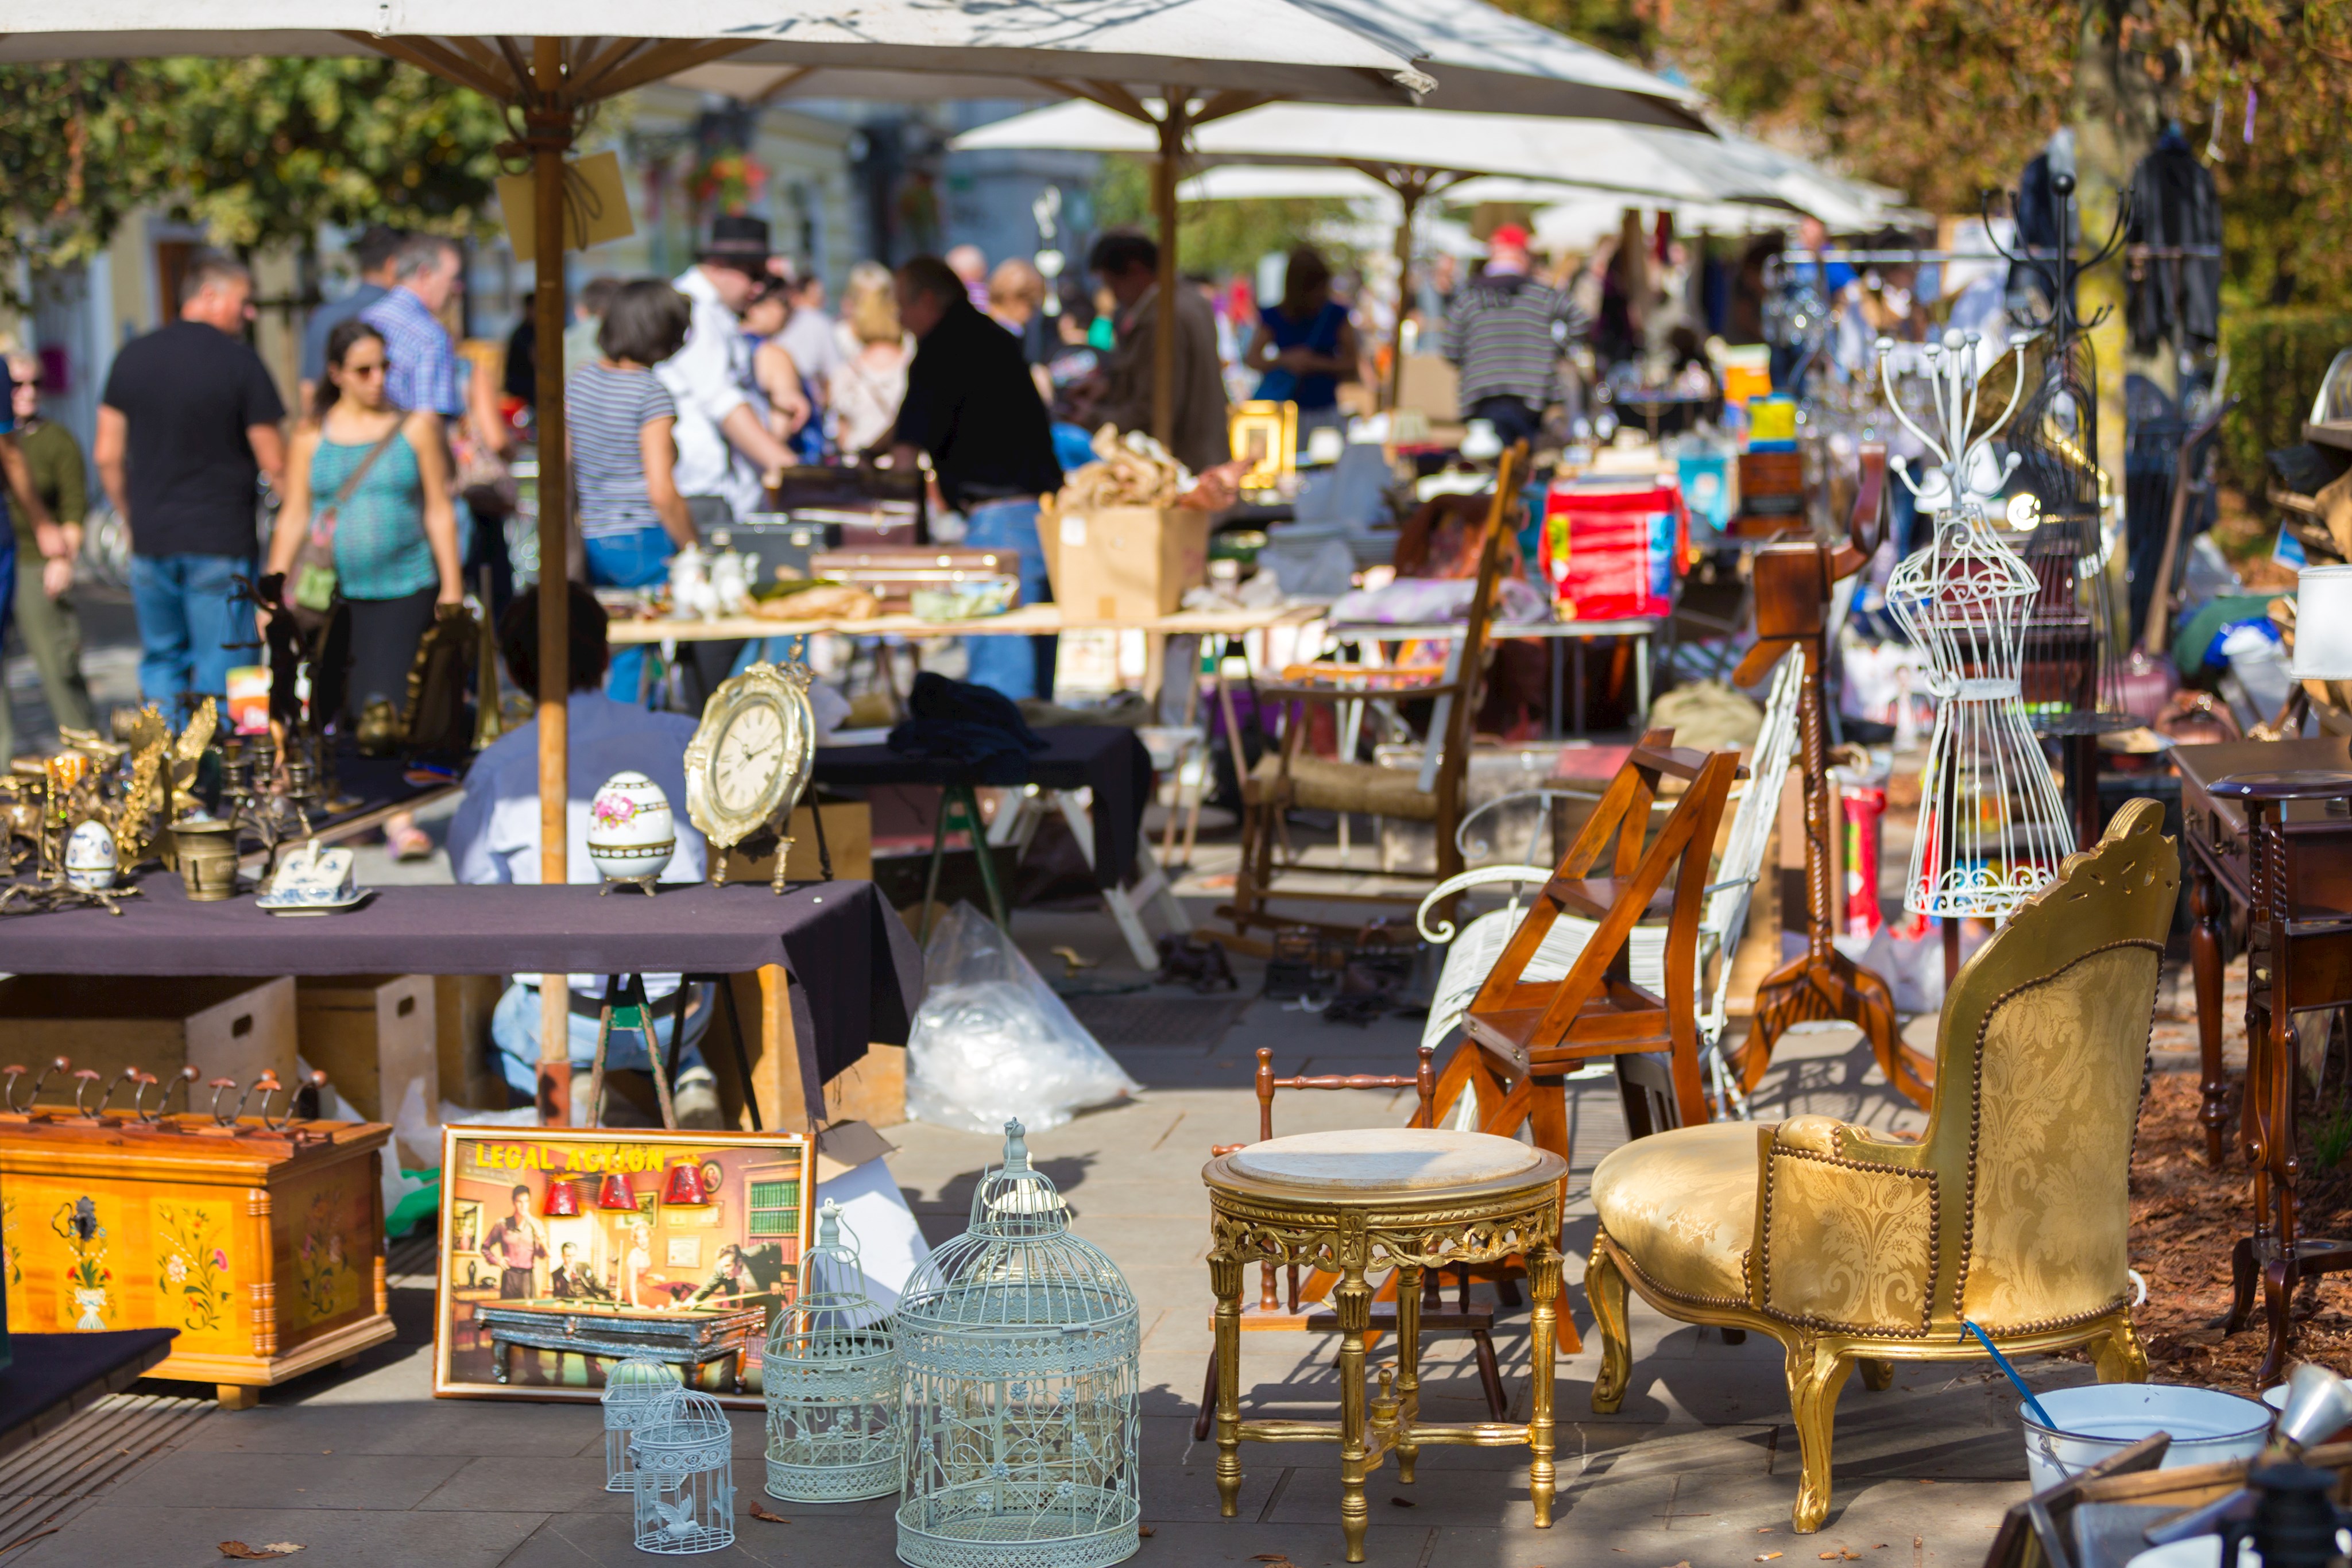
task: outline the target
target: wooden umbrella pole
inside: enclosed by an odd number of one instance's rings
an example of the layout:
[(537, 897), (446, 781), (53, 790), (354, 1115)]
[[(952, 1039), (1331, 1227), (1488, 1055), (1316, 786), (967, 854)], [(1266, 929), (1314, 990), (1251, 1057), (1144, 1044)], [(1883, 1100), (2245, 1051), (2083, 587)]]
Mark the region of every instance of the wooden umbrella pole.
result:
[[(568, 531), (570, 502), (562, 339), (567, 311), (563, 255), (565, 156), (572, 138), (573, 110), (563, 78), (562, 40), (542, 37), (533, 41), (531, 96), (526, 120), (533, 163), (535, 276), (535, 395), (537, 411), (539, 604), (539, 781), (542, 883), (553, 885), (568, 881)], [(570, 1124), (572, 1095), (567, 977), (541, 975), (541, 1035), (537, 1103), (543, 1125)]]
[(1163, 114), (1158, 122), (1159, 152), (1153, 177), (1153, 205), (1158, 232), (1159, 252), (1154, 334), (1153, 393), (1153, 435), (1172, 452), (1174, 444), (1178, 267), (1177, 263), (1178, 206), (1176, 191), (1181, 157), (1187, 129), (1191, 89), (1173, 86), (1168, 89)]
[(1393, 412), (1401, 393), (1402, 370), (1404, 354), (1404, 327), (1412, 298), (1412, 269), (1413, 228), (1417, 209), (1428, 188), (1427, 178), (1418, 172), (1392, 174), (1389, 180), (1402, 206), (1393, 248), (1398, 265), (1398, 293), (1385, 405)]

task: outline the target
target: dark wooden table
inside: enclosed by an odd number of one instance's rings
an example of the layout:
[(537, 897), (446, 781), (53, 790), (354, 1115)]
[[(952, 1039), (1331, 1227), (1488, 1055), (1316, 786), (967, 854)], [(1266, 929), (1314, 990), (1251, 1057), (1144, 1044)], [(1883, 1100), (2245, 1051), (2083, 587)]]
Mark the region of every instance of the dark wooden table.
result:
[(2322, 739), (2180, 747), (2171, 754), (2183, 783), (2183, 817), (2193, 900), (2192, 967), (2198, 998), (2203, 1099), (2200, 1113), (2212, 1162), (2221, 1164), (2228, 1108), (2221, 1053), (2221, 953), (2225, 920), (2242, 910), (2248, 957), (2248, 1067), (2240, 1125), (2242, 1145), (2255, 1181), (2253, 1226), (2233, 1251), (2233, 1301), (2225, 1330), (2234, 1332), (2251, 1318), (2255, 1281), (2261, 1281), (2269, 1340), (2258, 1380), (2266, 1386), (2282, 1376), (2293, 1333), (2288, 1305), (2301, 1278), (2352, 1268), (2352, 1245), (2297, 1236), (2295, 1082), (2305, 1054), (2296, 1014), (2352, 1006), (2352, 750), (2341, 737)]

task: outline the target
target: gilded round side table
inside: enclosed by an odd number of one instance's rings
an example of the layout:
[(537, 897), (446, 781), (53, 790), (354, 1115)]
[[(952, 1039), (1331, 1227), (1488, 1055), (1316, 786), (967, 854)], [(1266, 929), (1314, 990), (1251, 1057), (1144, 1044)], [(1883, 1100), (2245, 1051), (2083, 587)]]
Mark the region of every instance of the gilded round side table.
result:
[[(1223, 1516), (1237, 1514), (1241, 1442), (1338, 1441), (1341, 1451), (1343, 1529), (1348, 1563), (1363, 1562), (1368, 1511), (1363, 1480), (1392, 1450), (1401, 1483), (1411, 1483), (1421, 1445), (1528, 1446), (1531, 1452), (1530, 1491), (1537, 1527), (1549, 1528), (1556, 1479), (1552, 1372), (1560, 1282), (1560, 1186), (1568, 1167), (1559, 1155), (1491, 1134), (1418, 1129), (1362, 1129), (1268, 1139), (1215, 1157), (1202, 1169), (1212, 1199), (1211, 1270), (1215, 1295), (1217, 1485)], [(1423, 1269), (1523, 1257), (1530, 1283), (1532, 1405), (1528, 1422), (1422, 1423), (1418, 1417), (1421, 1281)], [(1240, 1310), (1245, 1266), (1262, 1260), (1315, 1268), (1340, 1277), (1332, 1295), (1341, 1330), (1339, 1421), (1241, 1420), (1239, 1412)], [(1398, 1367), (1382, 1371), (1379, 1396), (1367, 1399), (1363, 1364), (1373, 1289), (1366, 1275), (1397, 1270)]]

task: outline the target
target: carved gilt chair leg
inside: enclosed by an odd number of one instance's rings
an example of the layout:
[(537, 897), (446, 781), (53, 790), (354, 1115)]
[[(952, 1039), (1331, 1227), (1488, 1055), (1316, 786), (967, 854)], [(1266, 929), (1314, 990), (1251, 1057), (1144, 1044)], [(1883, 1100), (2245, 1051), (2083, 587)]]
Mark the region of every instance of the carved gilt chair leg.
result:
[(1819, 1531), (1829, 1511), (1832, 1485), (1832, 1448), (1836, 1400), (1853, 1363), (1806, 1333), (1787, 1345), (1787, 1375), (1791, 1409), (1802, 1454), (1802, 1473), (1798, 1497), (1792, 1511), (1792, 1529), (1799, 1534)]
[(1857, 1358), (1855, 1364), (1866, 1389), (1874, 1392), (1883, 1392), (1891, 1386), (1894, 1374), (1892, 1363), (1881, 1358)]
[(1620, 1409), (1630, 1382), (1630, 1348), (1627, 1282), (1606, 1245), (1597, 1240), (1589, 1260), (1584, 1288), (1602, 1344), (1602, 1363), (1592, 1387), (1591, 1406), (1597, 1414), (1613, 1414)]
[(2102, 1383), (2145, 1383), (2149, 1376), (2149, 1364), (2127, 1311), (2117, 1312), (2106, 1335), (2089, 1345), (2098, 1379)]
[(1555, 1460), (1554, 1374), (1556, 1312), (1562, 1278), (1562, 1257), (1550, 1242), (1538, 1239), (1527, 1254), (1532, 1304), (1530, 1316), (1531, 1406), (1528, 1441), (1531, 1449), (1530, 1492), (1535, 1526), (1540, 1529), (1550, 1528), (1557, 1479)]

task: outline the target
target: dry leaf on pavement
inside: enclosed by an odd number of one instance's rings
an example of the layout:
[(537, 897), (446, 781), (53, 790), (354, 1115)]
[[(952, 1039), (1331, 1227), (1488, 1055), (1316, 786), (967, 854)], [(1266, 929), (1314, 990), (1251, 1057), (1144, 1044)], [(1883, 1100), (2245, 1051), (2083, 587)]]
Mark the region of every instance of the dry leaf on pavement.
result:
[(750, 1517), (770, 1522), (785, 1523), (793, 1522), (788, 1517), (779, 1515), (766, 1509), (759, 1502), (755, 1500), (749, 1505)]
[(218, 1543), (217, 1550), (222, 1557), (239, 1560), (265, 1560), (290, 1555), (305, 1549), (301, 1544), (286, 1542), (268, 1543), (258, 1549), (238, 1541), (226, 1541)]

